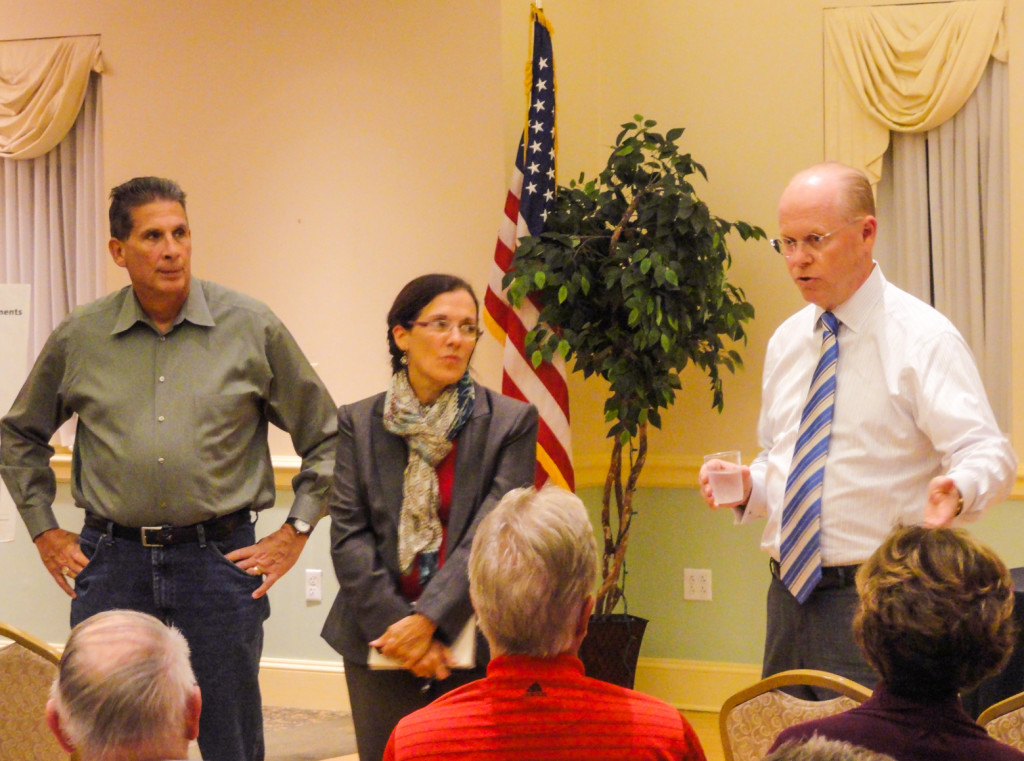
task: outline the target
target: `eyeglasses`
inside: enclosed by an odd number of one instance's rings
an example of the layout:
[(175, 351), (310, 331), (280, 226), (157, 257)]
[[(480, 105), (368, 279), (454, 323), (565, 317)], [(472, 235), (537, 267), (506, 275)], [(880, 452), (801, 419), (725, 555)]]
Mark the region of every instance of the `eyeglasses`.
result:
[(864, 217), (858, 217), (845, 223), (840, 227), (826, 234), (819, 234), (813, 233), (801, 239), (786, 237), (770, 239), (770, 244), (774, 250), (788, 258), (795, 253), (801, 243), (808, 249), (819, 254), (827, 245), (830, 238), (852, 224), (861, 221)]
[(456, 323), (450, 321), (446, 319), (437, 319), (429, 321), (413, 321), (409, 324), (423, 327), (429, 332), (436, 335), (447, 335), (454, 327), (465, 338), (473, 340), (478, 339), (482, 332), (477, 323), (470, 322)]

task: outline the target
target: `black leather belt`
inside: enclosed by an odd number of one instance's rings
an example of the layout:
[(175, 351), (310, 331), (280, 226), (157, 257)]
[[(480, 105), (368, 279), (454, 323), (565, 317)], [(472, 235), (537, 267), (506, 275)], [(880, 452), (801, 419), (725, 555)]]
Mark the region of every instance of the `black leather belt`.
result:
[(186, 526), (157, 526), (127, 527), (108, 520), (90, 512), (86, 511), (84, 525), (110, 534), (114, 537), (141, 543), (144, 547), (167, 546), (199, 541), (201, 526), (203, 536), (206, 540), (221, 541), (229, 538), (236, 527), (250, 520), (250, 509), (243, 509), (230, 514), (199, 523)]
[[(816, 589), (840, 588), (854, 585), (857, 571), (861, 564), (833, 566), (825, 566), (821, 567), (822, 577), (818, 584)], [(772, 575), (781, 580), (781, 569), (779, 561), (769, 557), (769, 566)]]

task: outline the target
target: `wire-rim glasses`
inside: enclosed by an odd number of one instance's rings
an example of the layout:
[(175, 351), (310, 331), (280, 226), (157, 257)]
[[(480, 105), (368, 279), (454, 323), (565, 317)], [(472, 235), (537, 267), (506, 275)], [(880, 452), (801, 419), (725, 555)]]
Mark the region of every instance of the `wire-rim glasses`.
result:
[(769, 241), (773, 249), (787, 258), (795, 254), (801, 243), (808, 249), (816, 253), (822, 252), (832, 237), (849, 226), (863, 220), (863, 216), (850, 220), (831, 232), (823, 234), (812, 233), (800, 239), (788, 237), (774, 238)]
[(409, 324), (424, 327), (428, 332), (438, 335), (446, 335), (454, 328), (458, 330), (462, 337), (473, 340), (477, 340), (483, 332), (476, 322), (469, 322), (455, 323), (446, 319), (436, 319), (428, 321), (413, 321)]

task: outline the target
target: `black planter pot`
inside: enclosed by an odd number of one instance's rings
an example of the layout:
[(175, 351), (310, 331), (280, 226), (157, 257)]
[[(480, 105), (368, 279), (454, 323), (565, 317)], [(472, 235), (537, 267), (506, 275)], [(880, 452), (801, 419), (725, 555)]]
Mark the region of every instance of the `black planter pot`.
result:
[(625, 614), (612, 614), (604, 616), (592, 616), (588, 625), (588, 632), (580, 647), (579, 656), (583, 662), (587, 676), (628, 688), (634, 688), (636, 668), (642, 639), (648, 620)]

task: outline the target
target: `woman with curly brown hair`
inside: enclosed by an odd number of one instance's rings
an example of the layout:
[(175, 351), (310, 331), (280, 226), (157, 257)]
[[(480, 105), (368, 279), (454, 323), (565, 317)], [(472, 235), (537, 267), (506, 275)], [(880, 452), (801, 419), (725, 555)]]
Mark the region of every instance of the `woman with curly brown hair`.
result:
[(866, 658), (881, 678), (870, 700), (845, 713), (791, 727), (780, 734), (774, 746), (816, 735), (849, 742), (892, 756), (899, 761), (1023, 761), (1024, 754), (992, 738), (963, 711), (958, 695), (1001, 668), (1011, 653), (1015, 639), (1012, 580), (1006, 567), (994, 552), (961, 529), (913, 527), (897, 528), (859, 570), (856, 579), (859, 603), (854, 620), (854, 635)]

